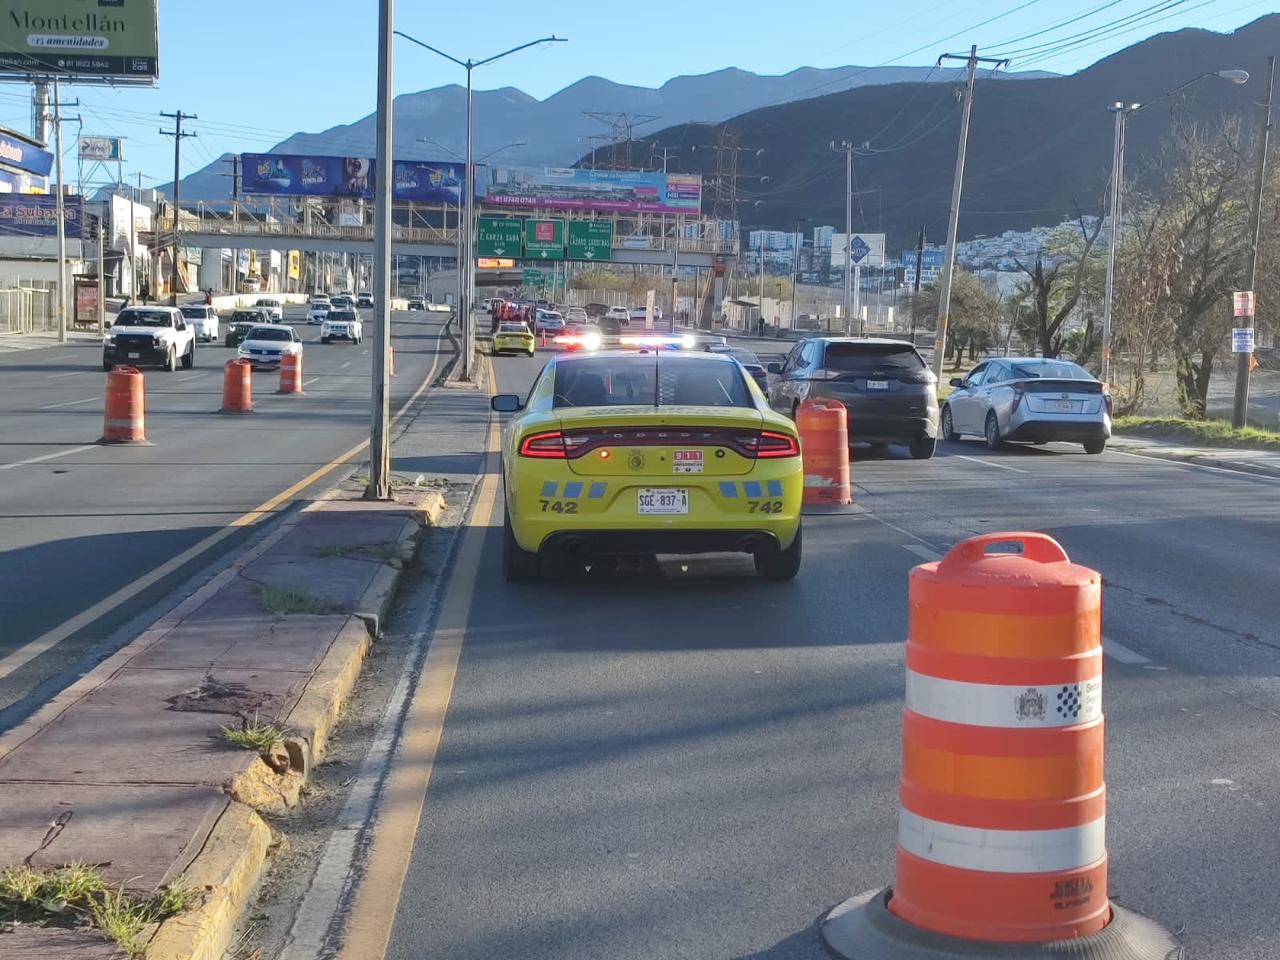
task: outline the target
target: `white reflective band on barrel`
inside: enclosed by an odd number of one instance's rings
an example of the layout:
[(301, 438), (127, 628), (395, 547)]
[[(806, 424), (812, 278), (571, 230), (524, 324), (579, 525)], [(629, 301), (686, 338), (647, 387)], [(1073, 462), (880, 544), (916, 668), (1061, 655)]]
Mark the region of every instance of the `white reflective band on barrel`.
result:
[(899, 811), (898, 842), (903, 849), (924, 860), (951, 867), (997, 873), (1042, 873), (1076, 869), (1096, 862), (1105, 855), (1105, 817), (1078, 827), (1056, 829), (1019, 831), (975, 828), (944, 823), (919, 816), (904, 808)]
[(1090, 722), (1102, 716), (1101, 677), (1065, 684), (1030, 686), (974, 683), (938, 678), (907, 669), (905, 706), (916, 714), (942, 721), (976, 726), (1006, 728), (1051, 728)]
[(132, 428), (141, 429), (146, 422), (142, 419), (107, 419), (104, 424), (111, 428)]

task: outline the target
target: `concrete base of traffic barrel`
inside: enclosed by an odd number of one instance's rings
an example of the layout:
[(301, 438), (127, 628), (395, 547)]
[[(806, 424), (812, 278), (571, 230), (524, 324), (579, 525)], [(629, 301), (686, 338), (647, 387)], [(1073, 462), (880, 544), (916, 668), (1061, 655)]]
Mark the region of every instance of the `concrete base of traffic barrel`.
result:
[(1175, 937), (1152, 920), (1112, 903), (1112, 919), (1106, 927), (1090, 936), (1037, 944), (963, 940), (940, 935), (907, 923), (888, 910), (891, 888), (858, 895), (835, 907), (820, 923), (821, 935), (833, 955), (848, 960), (1032, 960), (1183, 960), (1185, 951)]
[(843, 504), (833, 503), (829, 504), (803, 504), (801, 510), (801, 516), (818, 516), (855, 515), (865, 513), (867, 509), (858, 503)]

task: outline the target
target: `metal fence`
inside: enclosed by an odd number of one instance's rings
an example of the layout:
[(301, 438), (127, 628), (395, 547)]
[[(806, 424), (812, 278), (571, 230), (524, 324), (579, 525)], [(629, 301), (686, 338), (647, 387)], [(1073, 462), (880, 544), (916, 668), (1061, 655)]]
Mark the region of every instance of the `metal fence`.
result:
[(57, 330), (56, 281), (24, 281), (18, 280), (13, 287), (0, 288), (0, 334), (26, 334), (52, 332)]

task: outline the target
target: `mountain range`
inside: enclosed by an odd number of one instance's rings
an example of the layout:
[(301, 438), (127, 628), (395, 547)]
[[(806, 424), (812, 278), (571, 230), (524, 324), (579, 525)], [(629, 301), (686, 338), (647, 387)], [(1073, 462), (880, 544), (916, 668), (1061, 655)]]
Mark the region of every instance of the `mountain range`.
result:
[[(999, 83), (983, 78), (976, 83), (958, 237), (964, 239), (1055, 223), (1065, 218), (1102, 214), (1111, 165), (1114, 124), (1109, 107), (1117, 101), (1150, 105), (1128, 119), (1126, 181), (1141, 186), (1158, 182), (1156, 159), (1173, 126), (1212, 128), (1229, 116), (1240, 117), (1247, 129), (1261, 130), (1266, 56), (1280, 52), (1280, 14), (1269, 14), (1227, 35), (1193, 28), (1153, 36), (1068, 76)], [(913, 246), (922, 225), (930, 241), (945, 240), (961, 119), (960, 86), (903, 83), (857, 89), (750, 111), (718, 125), (689, 124), (666, 128), (632, 147), (643, 154), (652, 141), (680, 150), (672, 171), (704, 174), (704, 212), (711, 212), (719, 178), (726, 202), (737, 179), (737, 213), (745, 228), (805, 229), (822, 223), (845, 227), (846, 157), (831, 150), (832, 140), (861, 144), (855, 159), (854, 231), (887, 232), (891, 251)], [(1217, 70), (1249, 70), (1249, 83), (1239, 87), (1211, 75)], [(730, 145), (738, 147), (736, 177), (727, 160)], [(1171, 98), (1165, 95), (1189, 80), (1191, 84)]]
[[(657, 118), (635, 128), (635, 136), (659, 126), (699, 122), (715, 123), (764, 106), (860, 87), (923, 81), (952, 85), (962, 74), (962, 70), (903, 66), (872, 67), (846, 66), (831, 69), (801, 68), (781, 76), (768, 76), (730, 67), (707, 74), (675, 77), (657, 89), (621, 84), (599, 77), (585, 77), (541, 101), (513, 87), (473, 92), (474, 148), (478, 159), (509, 144), (525, 141), (523, 146), (502, 151), (494, 160), (529, 165), (570, 165), (592, 146), (592, 137), (610, 133), (607, 125), (586, 115), (588, 111)], [(449, 85), (396, 97), (394, 111), (396, 157), (441, 160), (464, 153), (465, 87)], [(374, 152), (375, 115), (317, 133), (299, 132), (263, 152), (364, 156)], [(227, 198), (230, 189), (228, 154), (182, 180), (182, 196), (195, 199)], [(1052, 76), (1040, 71), (1008, 74), (1014, 79)], [(652, 167), (647, 151), (635, 160)], [(420, 142), (428, 136), (441, 147)], [(164, 184), (159, 191), (169, 194), (172, 184)]]

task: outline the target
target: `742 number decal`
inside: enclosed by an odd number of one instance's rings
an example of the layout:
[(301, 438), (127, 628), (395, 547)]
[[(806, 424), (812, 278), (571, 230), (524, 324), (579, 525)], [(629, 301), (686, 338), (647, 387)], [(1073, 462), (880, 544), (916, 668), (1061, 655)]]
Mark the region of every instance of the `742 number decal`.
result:
[(748, 502), (749, 512), (755, 513), (780, 514), (783, 510), (783, 501), (779, 500), (766, 500), (764, 501), (754, 500)]
[(542, 512), (551, 512), (565, 514), (578, 514), (578, 503), (574, 501), (556, 500), (548, 500), (544, 499), (539, 501)]

